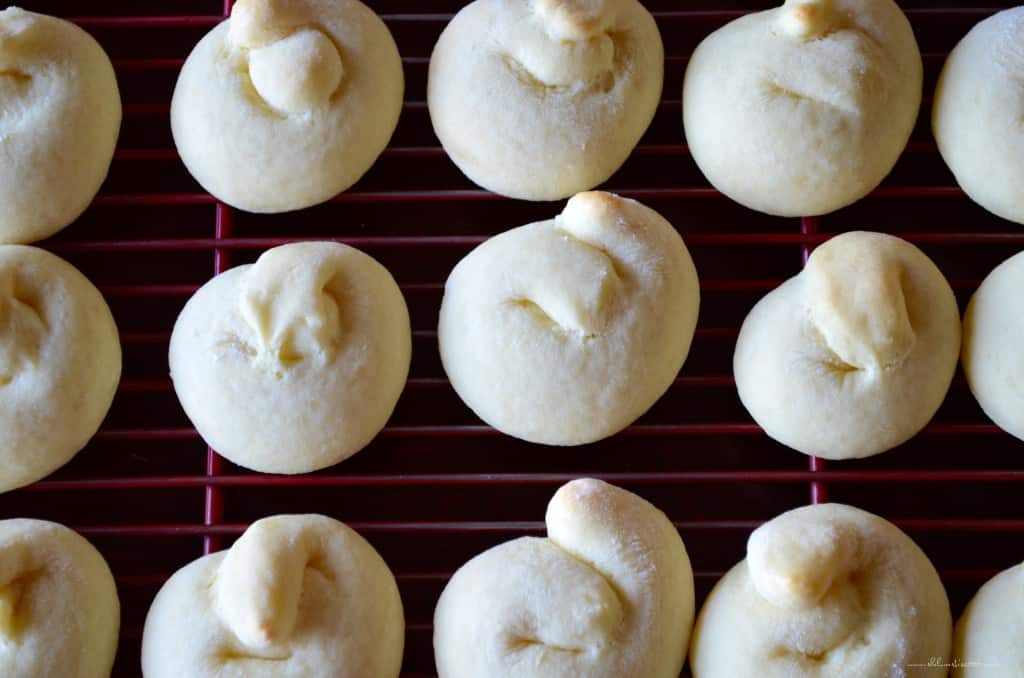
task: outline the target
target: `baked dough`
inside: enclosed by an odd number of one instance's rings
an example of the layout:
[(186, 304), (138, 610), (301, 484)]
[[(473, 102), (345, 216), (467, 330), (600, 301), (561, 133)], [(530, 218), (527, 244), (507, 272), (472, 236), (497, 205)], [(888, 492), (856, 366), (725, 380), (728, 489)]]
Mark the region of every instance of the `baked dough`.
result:
[(839, 503), (806, 506), (782, 514), (754, 531), (747, 544), (747, 558), (731, 569), (714, 587), (705, 602), (694, 630), (690, 659), (694, 678), (866, 678), (945, 677), (953, 626), (947, 596), (937, 572), (921, 549), (894, 525), (873, 514)]
[(623, 164), (652, 121), (662, 92), (664, 54), (660, 34), (652, 17), (637, 0), (477, 0), (464, 7), (442, 32), (431, 57), (428, 82), (428, 104), (434, 131), (452, 160), (472, 182), (502, 195), (529, 200), (557, 200), (602, 184)]
[(684, 132), (694, 159), (711, 184), (732, 199), (755, 210), (781, 216), (819, 215), (847, 206), (873, 190), (891, 170), (906, 145), (916, 121), (922, 93), (922, 62), (910, 23), (893, 0), (787, 0), (782, 7), (741, 17), (711, 34), (698, 46), (687, 67), (683, 92)]
[(68, 462), (93, 437), (110, 408), (120, 379), (121, 355), (118, 331), (110, 310), (99, 291), (73, 266), (56, 256), (38, 248), (20, 245), (0, 245), (0, 431), (4, 431), (0, 445), (0, 492), (33, 483)]
[(283, 212), (320, 204), (354, 184), (371, 166), (384, 149), (396, 127), (401, 112), (404, 84), (401, 60), (393, 38), (380, 18), (358, 0), (237, 0), (230, 17), (203, 38), (188, 57), (176, 85), (171, 106), (171, 123), (175, 143), (186, 167), (203, 188), (225, 203), (250, 212)]
[(678, 232), (656, 212), (634, 201), (606, 193), (590, 192), (575, 195), (557, 218), (516, 228), (488, 240), (459, 262), (448, 279), (440, 311), (439, 342), (443, 366), (458, 395), (487, 423), (510, 435), (533, 442), (574, 446), (607, 437), (627, 426), (649, 409), (673, 382), (686, 357), (695, 330), (700, 290), (694, 264)]
[(207, 282), (186, 304), (175, 325), (170, 342), (169, 363), (175, 389), (184, 410), (207, 443), (232, 462), (257, 471), (290, 474), (310, 472), (338, 463), (359, 451), (384, 427), (406, 382), (411, 356), (411, 332), (408, 312), (400, 290), (388, 271), (371, 257), (351, 247), (329, 241), (283, 245), (265, 252), (255, 264), (236, 267)]
[(499, 545), (472, 559), (456, 572), (440, 597), (434, 616), (434, 648), (439, 678), (563, 678), (571, 675), (592, 678), (677, 678), (683, 665), (694, 612), (694, 583), (688, 556), (676, 529), (663, 513), (638, 496), (595, 479), (580, 479), (561, 487), (549, 503), (546, 518), (549, 538), (521, 538)]
[(109, 678), (116, 654), (120, 625), (120, 607), (114, 579), (105, 560), (91, 544), (72, 530), (56, 523), (29, 519), (0, 520), (0, 673), (6, 678)]
[(0, 208), (0, 243), (29, 243), (46, 238), (73, 222), (90, 204), (107, 175), (113, 156), (121, 122), (121, 102), (113, 66), (100, 45), (87, 33), (68, 21), (11, 7), (0, 12)]
[(279, 678), (285, 676), (308, 678), (398, 678), (402, 660), (405, 629), (401, 599), (394, 577), (379, 554), (362, 537), (342, 523), (321, 515), (279, 515), (254, 522), (229, 550), (202, 557), (176, 572), (159, 591), (146, 617), (142, 645), (142, 667), (144, 678)]
[(1002, 572), (985, 583), (965, 609), (955, 627), (953, 647), (954, 666), (951, 672), (951, 678), (1020, 678), (1024, 669), (1024, 645), (1020, 642), (1024, 623), (1024, 565), (1018, 565)]
[(974, 26), (951, 52), (940, 75), (934, 99), (932, 114), (933, 133), (942, 156), (959, 184), (972, 200), (999, 216), (1018, 223), (1024, 223), (1024, 195), (1021, 190), (1024, 179), (1024, 132), (1021, 128), (1021, 120), (1024, 116), (1024, 103), (1019, 94), (1021, 81), (1024, 77), (1024, 7), (1017, 7), (997, 13)]
[(987, 276), (971, 299), (964, 314), (962, 362), (970, 389), (987, 415), (1002, 428), (1018, 438), (1024, 440), (1024, 356), (1020, 350), (1024, 338), (1024, 252), (1010, 258), (998, 266)]
[(919, 249), (904, 240), (880, 233), (850, 232), (831, 239), (814, 250), (803, 271), (761, 299), (743, 322), (733, 358), (736, 383), (743, 405), (770, 437), (801, 452), (829, 459), (860, 458), (884, 452), (909, 439), (927, 424), (941, 405), (955, 372), (960, 345), (959, 310), (952, 290), (938, 268)]

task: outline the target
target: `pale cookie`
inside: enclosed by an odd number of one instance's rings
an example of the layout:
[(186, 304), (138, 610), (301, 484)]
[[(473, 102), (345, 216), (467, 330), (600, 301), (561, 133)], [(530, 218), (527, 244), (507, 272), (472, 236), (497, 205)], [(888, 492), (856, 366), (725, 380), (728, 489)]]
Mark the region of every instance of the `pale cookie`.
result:
[(113, 575), (103, 557), (90, 543), (73, 531), (56, 523), (27, 519), (0, 520), (0, 674), (7, 678), (109, 678), (115, 658), (120, 628), (120, 605)]
[(100, 292), (73, 266), (47, 251), (30, 246), (4, 245), (0, 247), (0, 432), (0, 492), (35, 482), (67, 463), (95, 434), (112, 404), (121, 376), (121, 350), (118, 330), (110, 310)]
[(978, 23), (956, 46), (947, 58), (936, 88), (932, 113), (932, 129), (941, 154), (959, 184), (972, 200), (999, 216), (1018, 223), (1024, 223), (1024, 137), (1021, 121), (1024, 117), (1024, 100), (1020, 95), (1024, 74), (1024, 7), (1016, 7), (998, 13)]
[(953, 378), (960, 347), (960, 316), (952, 289), (937, 267), (914, 245), (895, 237), (879, 233), (851, 232), (834, 237), (813, 251), (804, 270), (762, 298), (745, 319), (738, 337), (733, 364), (737, 388), (744, 406), (770, 437), (801, 452), (830, 459), (866, 457), (889, 450), (911, 438), (929, 422), (941, 405)]
[(386, 146), (397, 124), (402, 105), (404, 84), (401, 60), (392, 36), (380, 18), (358, 0), (237, 0), (228, 19), (205, 36), (190, 54), (176, 84), (171, 106), (171, 123), (176, 147), (193, 177), (217, 199), (250, 212), (283, 212), (316, 205), (351, 187), (370, 167)]
[(711, 591), (698, 617), (691, 646), (690, 661), (694, 678), (944, 678), (950, 651), (952, 623), (948, 598), (936, 570), (921, 549), (894, 525), (873, 514), (842, 504), (820, 504), (787, 511), (754, 531), (747, 544), (747, 558), (731, 569)]
[(963, 320), (962, 364), (970, 389), (987, 415), (1003, 429), (1024, 441), (1024, 350), (1024, 273), (1024, 253), (1020, 253), (1003, 262), (986, 277), (969, 302)]
[(359, 250), (332, 242), (309, 242), (281, 246), (265, 252), (255, 264), (236, 267), (207, 282), (186, 304), (176, 323), (170, 340), (169, 361), (174, 388), (186, 413), (208, 444), (232, 462), (260, 472), (302, 474), (330, 466), (360, 451), (385, 426), (404, 387), (411, 359), (411, 331), (407, 308), (398, 285), (383, 266)]
[(174, 573), (155, 598), (146, 619), (142, 643), (142, 670), (145, 678), (398, 678), (402, 660), (405, 631), (402, 605), (395, 579), (383, 559), (362, 537), (342, 523), (321, 515), (279, 515), (254, 522), (229, 550), (202, 557)]
[(603, 183), (623, 164), (652, 121), (663, 89), (663, 47), (656, 23), (637, 0), (477, 0), (464, 7), (445, 28), (431, 55), (428, 85), (428, 102), (433, 128), (452, 161), (476, 184), (502, 195), (529, 200), (552, 200), (565, 198)]
[(680, 235), (663, 217), (639, 203), (599, 191), (575, 195), (557, 218), (516, 228), (488, 240), (459, 262), (448, 279), (440, 313), (438, 336), (443, 367), (459, 396), (487, 423), (510, 435), (530, 441), (556, 445), (575, 445), (595, 441), (620, 431), (646, 412), (669, 388), (685, 360), (694, 333), (699, 305), (699, 285), (694, 265)]
[(548, 538), (525, 537), (501, 544), (473, 558), (455, 573), (439, 600), (434, 617), (434, 648), (439, 678), (564, 678), (572, 675), (590, 678), (678, 678), (683, 665), (694, 612), (694, 584), (689, 559), (676, 529), (661, 511), (636, 495), (597, 480), (583, 478), (564, 485), (553, 497), (546, 512)]
[(684, 130), (691, 154), (710, 183), (733, 200), (758, 211), (784, 216), (818, 215), (849, 205), (873, 190), (892, 169), (907, 143), (918, 114), (922, 90), (922, 61), (909, 21), (892, 0), (787, 0), (782, 7), (740, 17), (710, 35), (698, 46), (687, 66), (683, 92)]
[(1024, 645), (1021, 641), (1024, 623), (1024, 565), (1018, 565), (1000, 573), (984, 584), (965, 609), (955, 627), (953, 650), (954, 666), (950, 674), (951, 678), (1020, 678), (1024, 673)]
[(11, 7), (0, 11), (0, 243), (29, 243), (46, 238), (73, 222), (91, 203), (108, 174), (120, 128), (122, 109), (114, 68), (104, 50), (89, 34), (68, 21)]

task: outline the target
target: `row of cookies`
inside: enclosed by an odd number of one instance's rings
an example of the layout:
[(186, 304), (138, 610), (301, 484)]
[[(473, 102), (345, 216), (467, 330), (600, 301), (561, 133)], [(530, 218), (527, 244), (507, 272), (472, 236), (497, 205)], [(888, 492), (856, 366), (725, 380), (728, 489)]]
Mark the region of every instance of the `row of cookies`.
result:
[[(742, 17), (709, 35), (692, 54), (685, 76), (682, 100), (685, 135), (697, 166), (717, 189), (743, 205), (772, 214), (795, 216), (825, 214), (852, 203), (873, 190), (892, 169), (906, 145), (919, 113), (923, 64), (910, 24), (893, 0), (786, 0), (783, 7)], [(434, 131), (451, 160), (476, 184), (502, 195), (529, 200), (560, 200), (603, 183), (624, 163), (652, 122), (662, 94), (665, 50), (652, 15), (636, 0), (475, 0), (458, 12), (439, 37), (430, 59), (426, 98)], [(223, 201), (246, 210), (278, 212), (318, 204), (355, 183), (385, 147), (400, 117), (403, 83), (399, 55), (383, 23), (359, 2), (240, 0), (227, 20), (202, 40), (185, 64), (172, 101), (172, 129), (182, 160), (203, 187)], [(1024, 140), (1016, 124), (1022, 105), (1004, 92), (1024, 71), (1015, 45), (1024, 35), (1023, 9), (1004, 12), (977, 25), (951, 54), (936, 93), (933, 116), (940, 151), (966, 192), (984, 207), (1008, 219), (1024, 223), (1024, 203), (1014, 189), (1024, 172), (1015, 150)]]
[[(446, 283), (438, 320), (438, 346), (443, 367), (456, 393), (484, 422), (510, 436), (547, 445), (582, 445), (614, 435), (637, 420), (670, 388), (687, 356), (699, 313), (699, 283), (695, 266), (679, 232), (657, 213), (637, 202), (599, 191), (575, 195), (556, 218), (515, 228), (483, 242), (454, 267)], [(383, 267), (355, 249), (332, 243), (298, 243), (269, 250), (254, 265), (235, 268), (209, 282), (185, 305), (171, 337), (170, 366), (175, 389), (187, 414), (208, 444), (237, 464), (263, 472), (302, 473), (330, 466), (354, 454), (383, 428), (402, 391), (410, 359), (409, 318), (400, 290)], [(961, 320), (952, 288), (934, 263), (910, 242), (880, 233), (854, 232), (833, 237), (813, 251), (804, 270), (757, 302), (740, 329), (734, 356), (735, 381), (742, 402), (768, 435), (800, 452), (833, 459), (871, 456), (898, 446), (926, 427), (945, 398), (961, 355)], [(1015, 347), (1023, 333), (1014, 291), (1024, 273), (1024, 254), (1006, 261), (984, 282), (967, 308), (962, 356), (971, 389), (991, 418), (1016, 436), (1024, 433), (1015, 375), (1022, 360)]]
[[(638, 202), (599, 192), (576, 194), (556, 218), (515, 228), (483, 242), (454, 267), (446, 284), (438, 321), (438, 344), (444, 370), (458, 395), (482, 420), (508, 435), (544, 445), (577, 445), (607, 438), (635, 422), (671, 387), (687, 356), (697, 323), (700, 281), (680, 233), (657, 213)], [(990, 273), (967, 306), (961, 352), (961, 322), (953, 291), (932, 260), (909, 242), (880, 233), (854, 232), (836, 236), (814, 249), (803, 271), (758, 301), (741, 326), (734, 354), (735, 381), (741, 401), (769, 436), (803, 453), (834, 459), (872, 456), (901, 444), (926, 426), (943, 402), (961, 354), (969, 385), (989, 417), (1017, 437), (1024, 437), (1018, 344), (1024, 333), (1017, 294), (1024, 276), (1024, 255), (1015, 256)], [(236, 464), (265, 473), (305, 473), (334, 465), (364, 448), (386, 425), (406, 384), (411, 358), (412, 337), (408, 310), (399, 286), (383, 265), (353, 247), (331, 242), (298, 242), (268, 250), (254, 264), (235, 267), (202, 286), (182, 308), (169, 343), (172, 384), (188, 417), (208, 444)], [(71, 265), (37, 247), (0, 245), (0, 395), (5, 431), (1, 491), (34, 482), (67, 462), (94, 435), (111, 404), (120, 378), (121, 356), (117, 328), (101, 293)]]
[[(686, 548), (670, 519), (644, 499), (596, 479), (579, 479), (562, 486), (547, 505), (547, 538), (524, 537), (496, 546), (466, 562), (449, 580), (434, 611), (433, 644), (439, 678), (515, 677), (678, 678), (688, 653), (694, 678), (774, 676), (945, 676), (951, 664), (955, 678), (1014, 676), (1024, 656), (1016, 631), (1024, 621), (1020, 566), (1004, 572), (985, 585), (964, 612), (954, 634), (948, 598), (936, 570), (918, 546), (896, 526), (873, 514), (842, 504), (818, 504), (787, 511), (751, 533), (745, 559), (727, 572), (708, 595), (694, 627), (694, 578)], [(393, 573), (372, 546), (346, 525), (321, 515), (279, 515), (254, 522), (228, 550), (204, 556), (174, 573), (158, 593), (145, 620), (141, 667), (146, 678), (301, 675), (305, 678), (397, 678), (402, 664), (405, 627), (402, 602)], [(112, 574), (100, 554), (77, 533), (54, 523), (16, 518), (0, 522), (0, 637), (19, 636), (22, 652), (0, 644), (0, 671), (7, 676), (67, 676), (109, 678), (119, 635), (119, 604)]]
[[(921, 99), (922, 61), (908, 20), (891, 0), (788, 0), (783, 7), (739, 18), (706, 38), (690, 59), (683, 90), (684, 129), (694, 160), (715, 187), (742, 204), (774, 215), (815, 215), (849, 205), (876, 187), (893, 167), (910, 137)], [(350, 187), (367, 171), (386, 146), (399, 121), (404, 88), (401, 58), (385, 23), (358, 0), (238, 0), (230, 17), (201, 40), (184, 64), (171, 102), (171, 127), (180, 156), (195, 179), (219, 200), (248, 211), (281, 212), (315, 205)], [(456, 15), (439, 38), (429, 64), (428, 105), (434, 130), (451, 159), (472, 181), (501, 194), (531, 200), (560, 200), (604, 182), (625, 162), (651, 122), (661, 97), (664, 63), (662, 43), (653, 17), (635, 0), (475, 0)], [(58, 19), (11, 8), (0, 12), (0, 145), (7, 160), (0, 168), (0, 242), (28, 243), (51, 235), (74, 220), (95, 196), (110, 167), (122, 115), (114, 69), (100, 46), (81, 29)], [(1016, 45), (1024, 35), (1024, 9), (1005, 11), (979, 24), (950, 55), (936, 94), (932, 124), (941, 153), (968, 194), (989, 210), (1014, 221), (1024, 221), (1024, 203), (1014, 191), (1024, 172), (1019, 160), (1021, 103), (1006, 93), (1024, 70)]]

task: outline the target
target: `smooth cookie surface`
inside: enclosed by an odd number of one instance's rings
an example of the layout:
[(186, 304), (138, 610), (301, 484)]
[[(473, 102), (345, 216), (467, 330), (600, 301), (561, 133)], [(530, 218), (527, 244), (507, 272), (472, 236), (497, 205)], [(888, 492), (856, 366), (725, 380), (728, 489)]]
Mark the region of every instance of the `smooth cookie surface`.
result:
[(1024, 6), (1001, 11), (977, 24), (956, 46), (947, 58), (937, 85), (932, 112), (932, 129), (941, 154), (959, 184), (974, 201), (999, 216), (1018, 223), (1024, 223), (1024, 197), (1020, 188), (1024, 182), (1024, 131), (1021, 127), (1024, 105), (1019, 93), (1024, 71)]
[(95, 434), (112, 404), (120, 378), (122, 366), (119, 333), (109, 307), (97, 288), (69, 263), (44, 250), (28, 246), (0, 245), (0, 431), (0, 492), (38, 481), (69, 461)]
[(747, 543), (747, 557), (721, 579), (706, 599), (695, 628), (690, 658), (694, 678), (751, 677), (780, 678), (840, 678), (854, 676), (897, 678), (916, 675), (932, 678), (946, 676), (945, 662), (949, 659), (952, 625), (948, 599), (937, 572), (919, 547), (894, 525), (870, 513), (842, 504), (819, 504), (788, 511), (756, 529)]
[(114, 69), (104, 50), (90, 35), (70, 22), (13, 7), (0, 11), (0, 195), (0, 243), (30, 243), (49, 237), (75, 220), (91, 202), (108, 174), (119, 132), (122, 110)]
[(115, 581), (105, 560), (90, 543), (73, 531), (59, 524), (31, 519), (0, 520), (0, 673), (6, 678), (40, 678), (46, 676), (66, 678), (110, 678), (120, 632), (120, 607)]

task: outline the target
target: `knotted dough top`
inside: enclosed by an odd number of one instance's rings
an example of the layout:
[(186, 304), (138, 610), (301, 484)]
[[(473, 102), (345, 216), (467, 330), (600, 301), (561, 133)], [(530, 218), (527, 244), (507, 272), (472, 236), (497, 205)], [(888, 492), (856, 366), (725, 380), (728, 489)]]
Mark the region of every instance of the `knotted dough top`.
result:
[[(917, 545), (894, 525), (870, 513), (838, 503), (802, 507), (779, 515), (753, 532), (747, 544), (747, 558), (730, 570), (709, 594), (695, 627), (690, 659), (694, 678), (715, 678), (721, 676), (763, 676), (767, 678), (836, 678), (852, 676), (899, 678), (918, 675), (933, 678), (945, 676), (943, 664), (949, 657), (952, 624), (947, 596), (935, 569)], [(931, 658), (939, 658), (939, 666), (928, 667)]]
[(388, 271), (368, 255), (345, 245), (325, 241), (284, 245), (265, 252), (255, 264), (236, 267), (208, 282), (189, 300), (178, 319), (171, 337), (169, 359), (174, 387), (184, 409), (204, 439), (222, 455), (242, 466), (265, 472), (303, 473), (335, 464), (360, 450), (384, 427), (405, 384), (411, 357), (411, 334), (408, 312), (400, 290)]
[(0, 520), (0, 674), (7, 678), (39, 678), (43, 676), (59, 676), (63, 678), (109, 678), (118, 644), (120, 625), (120, 607), (114, 579), (105, 560), (90, 543), (73, 531), (59, 524), (31, 519)]
[(0, 245), (0, 431), (0, 492), (37, 481), (68, 462), (95, 435), (113, 400), (121, 374), (120, 338), (111, 312), (99, 291), (76, 268), (47, 251), (30, 246)]
[(485, 242), (456, 265), (447, 282), (439, 320), (439, 344), (444, 367), (459, 396), (483, 419), (503, 432), (534, 442), (565, 445), (591, 442), (615, 433), (643, 414), (670, 387), (687, 355), (696, 324), (699, 301), (698, 279), (692, 260), (678, 232), (657, 213), (639, 203), (600, 191), (575, 195), (557, 218), (512, 229)]
[(363, 538), (342, 523), (321, 515), (279, 515), (254, 522), (229, 550), (202, 557), (176, 572), (158, 593), (147, 616), (142, 644), (142, 667), (145, 678), (397, 678), (401, 665), (405, 631), (401, 601), (395, 579), (381, 557)]
[(689, 148), (702, 172), (716, 188), (743, 205), (772, 214), (790, 216), (823, 214), (852, 203), (874, 189), (890, 171), (906, 145), (917, 118), (922, 91), (922, 62), (911, 26), (893, 0), (786, 0), (784, 6), (738, 18), (707, 37), (697, 48), (687, 66), (683, 95), (684, 128)]
[(473, 182), (498, 193), (527, 200), (556, 200), (593, 188), (611, 176), (627, 158), (651, 122), (661, 94), (663, 74), (663, 49), (657, 26), (651, 16), (637, 0), (476, 0), (462, 9), (443, 32), (431, 56), (428, 86), (428, 101), (433, 128), (451, 158)]
[(401, 109), (404, 84), (401, 62), (395, 43), (382, 20), (358, 0), (240, 0), (234, 4), (230, 18), (212, 30), (198, 43), (183, 67), (172, 99), (171, 122), (177, 148), (190, 172), (207, 191), (231, 205), (253, 212), (283, 212), (317, 204), (348, 188), (366, 172), (386, 146), (396, 126)]
[(852, 232), (834, 237), (814, 250), (803, 271), (765, 296), (748, 314), (738, 337), (734, 359), (735, 380), (744, 406), (771, 437), (804, 453), (832, 459), (863, 457), (883, 452), (907, 440), (927, 424), (943, 400), (955, 372), (960, 343), (959, 310), (952, 290), (940, 271), (925, 254), (904, 240), (880, 233)]
[(521, 538), (499, 545), (470, 560), (454, 575), (439, 600), (434, 617), (434, 648), (439, 678), (561, 678), (572, 675), (593, 678), (678, 678), (685, 656), (694, 607), (693, 577), (688, 556), (676, 529), (661, 511), (636, 495), (597, 480), (583, 478), (564, 485), (552, 498), (546, 514), (548, 538)]

